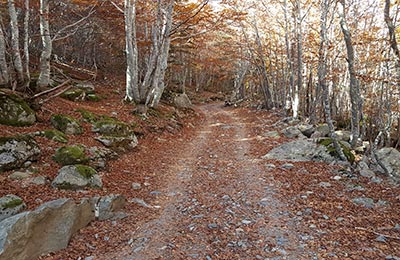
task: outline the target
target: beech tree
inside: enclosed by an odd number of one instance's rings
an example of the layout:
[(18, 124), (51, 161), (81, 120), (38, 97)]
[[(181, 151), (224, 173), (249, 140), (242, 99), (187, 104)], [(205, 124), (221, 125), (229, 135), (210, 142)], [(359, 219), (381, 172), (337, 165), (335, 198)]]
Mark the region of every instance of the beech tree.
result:
[(11, 46), (13, 65), (14, 70), (15, 68), (17, 78), (17, 82), (14, 83), (13, 84), (13, 90), (15, 90), (18, 82), (18, 83), (22, 83), (24, 80), (23, 67), (22, 62), (19, 45), (19, 34), (18, 19), (16, 11), (15, 6), (14, 0), (8, 0), (8, 7), (10, 18), (11, 40)]
[(168, 62), (168, 56), (171, 42), (170, 35), (172, 24), (173, 12), (175, 0), (158, 0), (156, 4), (156, 10), (155, 21), (152, 27), (151, 35), (152, 39), (150, 53), (146, 63), (146, 69), (142, 82), (138, 81), (138, 57), (136, 31), (136, 21), (135, 17), (136, 7), (136, 1), (125, 0), (125, 11), (126, 45), (127, 61), (126, 100), (133, 101), (144, 106), (157, 107), (158, 104), (165, 88), (164, 78)]
[[(6, 47), (5, 38), (2, 26), (0, 24), (0, 85), (8, 85), (8, 84), (10, 80), (9, 75), (7, 62), (6, 57)], [(0, 21), (1, 19), (1, 14), (0, 16)]]

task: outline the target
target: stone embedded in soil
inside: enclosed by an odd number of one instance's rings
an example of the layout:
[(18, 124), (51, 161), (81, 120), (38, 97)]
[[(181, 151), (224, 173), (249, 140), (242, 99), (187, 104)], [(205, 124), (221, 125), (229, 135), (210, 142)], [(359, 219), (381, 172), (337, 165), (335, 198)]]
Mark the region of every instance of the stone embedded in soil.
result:
[(374, 205), (374, 200), (371, 198), (361, 197), (356, 198), (352, 199), (352, 202), (357, 205), (363, 206), (367, 208), (374, 208), (375, 204)]
[(141, 184), (139, 183), (132, 183), (131, 187), (132, 187), (133, 190), (140, 190), (141, 188)]
[(82, 165), (69, 165), (61, 168), (58, 173), (57, 177), (52, 181), (52, 186), (60, 189), (64, 189), (73, 190), (84, 189), (85, 187), (98, 188), (102, 188), (102, 181), (96, 170), (88, 166)]
[(83, 129), (79, 123), (76, 119), (70, 116), (61, 114), (56, 114), (51, 117), (51, 123), (53, 127), (62, 132), (69, 135), (78, 135), (83, 133)]
[[(12, 216), (17, 214), (24, 210), (26, 208), (26, 204), (24, 202), (21, 198), (17, 196), (12, 194), (7, 195), (0, 198), (0, 222), (5, 219)], [(1, 254), (0, 257), (1, 259)]]
[(9, 179), (14, 180), (21, 180), (26, 179), (30, 177), (32, 173), (28, 172), (25, 172), (17, 171), (13, 173), (8, 176)]

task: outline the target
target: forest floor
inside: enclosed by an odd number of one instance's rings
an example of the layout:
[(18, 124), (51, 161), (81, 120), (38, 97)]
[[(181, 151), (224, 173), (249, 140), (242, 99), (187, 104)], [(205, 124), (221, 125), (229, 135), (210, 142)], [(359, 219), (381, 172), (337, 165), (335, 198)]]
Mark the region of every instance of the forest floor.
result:
[[(134, 177), (115, 182), (125, 184), (126, 190), (121, 189), (130, 202), (126, 208), (130, 216), (122, 220), (95, 222), (75, 236), (67, 249), (42, 259), (50, 260), (63, 259), (109, 259), (286, 259), (398, 259), (400, 250), (400, 196), (400, 189), (386, 180), (381, 183), (371, 183), (368, 178), (341, 174), (340, 167), (312, 162), (302, 162), (292, 163), (262, 160), (262, 156), (270, 150), (289, 139), (267, 137), (265, 133), (272, 130), (280, 130), (275, 123), (281, 119), (277, 114), (244, 108), (223, 108), (222, 104), (208, 104), (197, 107), (198, 117), (176, 134), (162, 135), (141, 145), (138, 151), (123, 156), (111, 165), (112, 169)], [(357, 197), (366, 197), (374, 199), (375, 206), (369, 208), (353, 204), (351, 200)], [(134, 191), (130, 188), (132, 179), (145, 185), (140, 191)]]
[[(68, 111), (77, 116), (76, 108), (84, 108), (94, 112), (108, 114), (114, 111), (113, 115), (124, 121), (134, 120), (138, 125), (136, 131), (140, 135), (138, 147), (110, 162), (108, 168), (101, 172), (104, 186), (102, 190), (88, 190), (81, 192), (56, 190), (47, 185), (39, 187), (19, 181), (9, 181), (6, 175), (0, 176), (0, 195), (12, 193), (22, 197), (31, 210), (46, 201), (62, 197), (80, 198), (113, 193), (125, 195), (128, 202), (124, 210), (129, 215), (123, 219), (93, 222), (73, 237), (67, 249), (40, 258), (44, 260), (91, 259), (123, 260), (138, 259), (317, 259), (400, 259), (400, 188), (382, 176), (383, 181), (378, 183), (357, 174), (350, 174), (337, 166), (313, 162), (289, 162), (266, 160), (261, 157), (275, 147), (291, 140), (287, 138), (268, 136), (268, 132), (282, 130), (282, 125), (276, 123), (283, 118), (277, 111), (270, 112), (241, 107), (225, 107), (220, 103), (200, 104), (191, 112), (178, 111), (164, 105), (145, 121), (132, 115), (132, 107), (120, 102), (122, 93), (107, 93), (107, 100), (102, 103), (68, 102), (58, 98), (45, 106), (39, 123), (29, 128), (19, 128), (20, 133), (49, 128), (48, 118), (50, 114)], [(58, 143), (39, 138), (38, 142), (45, 148), (38, 163), (39, 171), (50, 179), (54, 178), (59, 167), (51, 158)], [(71, 137), (71, 143), (82, 143), (88, 146), (99, 145), (90, 135), (90, 125), (85, 125), (85, 135)], [(374, 201), (371, 207), (358, 206), (351, 201), (356, 198), (369, 198)], [(2, 126), (0, 130), (1, 135), (15, 134), (15, 128)], [(132, 189), (132, 183), (141, 183), (141, 189)]]

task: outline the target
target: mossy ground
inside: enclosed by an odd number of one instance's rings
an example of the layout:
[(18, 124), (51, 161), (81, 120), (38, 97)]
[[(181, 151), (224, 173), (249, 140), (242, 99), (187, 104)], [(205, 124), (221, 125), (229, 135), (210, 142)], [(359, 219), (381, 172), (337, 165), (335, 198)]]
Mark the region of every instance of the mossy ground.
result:
[(89, 166), (83, 165), (75, 165), (76, 168), (80, 175), (87, 179), (93, 178), (92, 177), (96, 174), (97, 174), (96, 170)]
[(58, 130), (54, 129), (52, 130), (46, 130), (43, 132), (43, 136), (51, 140), (53, 140), (57, 142), (63, 143), (67, 143), (68, 141), (68, 139), (64, 133)]

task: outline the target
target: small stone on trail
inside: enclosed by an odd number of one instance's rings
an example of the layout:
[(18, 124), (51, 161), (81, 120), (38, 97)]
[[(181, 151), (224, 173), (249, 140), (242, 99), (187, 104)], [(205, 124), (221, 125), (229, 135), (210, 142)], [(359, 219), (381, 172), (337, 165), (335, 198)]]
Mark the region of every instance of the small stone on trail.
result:
[(376, 241), (385, 243), (387, 240), (387, 238), (385, 236), (381, 235), (379, 235), (376, 239)]
[(243, 224), (248, 225), (252, 223), (252, 221), (248, 220), (244, 219), (246, 220), (242, 220), (242, 222)]
[(135, 190), (140, 190), (141, 188), (141, 184), (139, 183), (132, 183), (132, 189)]
[(295, 167), (294, 165), (290, 163), (285, 163), (287, 164), (283, 164), (281, 167), (281, 168), (286, 169), (291, 169)]
[(328, 188), (332, 186), (331, 183), (327, 182), (321, 182), (320, 181), (319, 186), (324, 188)]
[(373, 208), (374, 206), (374, 202), (372, 198), (359, 197), (357, 198), (352, 199), (352, 202), (357, 205), (363, 206), (367, 208)]
[(337, 180), (337, 181), (342, 179), (342, 177), (337, 175), (338, 176), (334, 176), (333, 179), (336, 180)]
[(276, 168), (276, 166), (274, 164), (270, 163), (264, 165), (267, 166), (265, 167), (272, 169)]
[(31, 175), (31, 173), (29, 172), (23, 172), (17, 171), (13, 173), (8, 176), (9, 179), (14, 180), (21, 180), (29, 178)]
[(371, 178), (376, 177), (375, 173), (372, 171), (368, 169), (363, 169), (360, 171), (360, 175), (367, 178)]
[(211, 229), (215, 229), (219, 226), (215, 223), (210, 223), (212, 224), (208, 224), (208, 228)]

